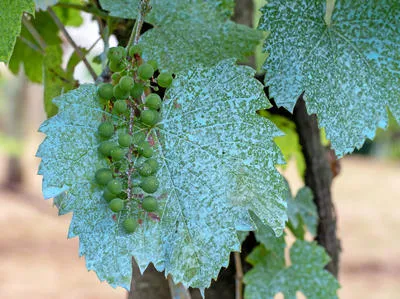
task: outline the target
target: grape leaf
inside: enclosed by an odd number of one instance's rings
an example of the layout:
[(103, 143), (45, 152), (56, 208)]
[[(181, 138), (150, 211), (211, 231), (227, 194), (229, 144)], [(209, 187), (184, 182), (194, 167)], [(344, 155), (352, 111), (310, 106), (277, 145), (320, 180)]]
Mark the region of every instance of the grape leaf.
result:
[[(181, 282), (186, 286), (207, 288), (211, 279), (216, 277), (221, 267), (228, 265), (230, 252), (241, 248), (236, 231), (254, 230), (254, 225), (249, 214), (250, 209), (278, 235), (282, 233), (286, 219), (285, 182), (274, 166), (283, 162), (282, 156), (273, 141), (274, 137), (281, 134), (272, 123), (256, 114), (256, 109), (269, 106), (262, 87), (253, 77), (254, 71), (247, 67), (234, 65), (234, 60), (227, 60), (210, 69), (196, 68), (176, 77), (163, 103), (162, 120), (158, 127), (150, 132), (150, 138), (154, 143), (155, 156), (162, 164), (157, 174), (161, 186), (155, 195), (160, 201), (160, 221), (145, 218), (139, 229), (132, 235), (125, 234), (113, 219), (113, 213), (108, 209), (100, 188), (93, 184), (93, 178), (96, 168), (105, 167), (107, 161), (98, 157), (97, 150), (99, 142), (96, 137), (97, 128), (103, 117), (118, 117), (105, 115), (96, 100), (96, 86), (85, 85), (54, 100), (59, 109), (59, 114), (44, 122), (40, 130), (47, 135), (37, 154), (42, 160), (39, 171), (43, 176), (43, 193), (46, 198), (56, 197), (55, 201), (62, 214), (74, 211), (68, 237), (80, 236), (80, 254), (86, 256), (87, 269), (96, 271), (101, 280), (107, 280), (111, 285), (129, 288), (131, 273), (131, 255), (135, 258), (142, 271), (152, 262), (159, 271), (164, 270), (173, 276), (175, 282)], [(116, 220), (122, 219), (121, 212)]]
[(55, 115), (58, 110), (56, 106), (52, 103), (52, 99), (72, 89), (78, 85), (73, 76), (73, 70), (69, 72), (62, 69), (61, 65), (62, 63), (62, 49), (58, 46), (51, 46), (46, 48), (46, 54), (43, 61), (44, 75), (43, 79), (44, 83), (44, 102), (45, 110), (47, 117), (51, 117)]
[(262, 9), (263, 15), (258, 28), (270, 31), (264, 50), (270, 54), (265, 62), (266, 76), (265, 84), (270, 85), (271, 96), (275, 98), (277, 104), (292, 111), (298, 97), (304, 90), (308, 112), (317, 114), (320, 126), (325, 128), (327, 136), (339, 157), (362, 146), (366, 138), (373, 138), (378, 127), (386, 128), (388, 120), (386, 109), (389, 108), (398, 121), (400, 120), (400, 55), (398, 49), (400, 42), (400, 3), (394, 0), (372, 1), (337, 1), (333, 13), (331, 27), (324, 24), (325, 1), (306, 1), (300, 0), (292, 1), (272, 0)]
[(57, 3), (59, 1), (57, 0), (35, 0), (36, 5), (36, 9), (39, 10), (39, 9), (44, 10), (48, 9), (46, 8), (53, 5)]
[(139, 6), (140, 0), (100, 0), (100, 4), (103, 9), (109, 11), (111, 16), (127, 19), (136, 19), (138, 15), (139, 11)]
[[(313, 195), (312, 190), (308, 187), (302, 187), (298, 192), (294, 199), (290, 196), (288, 200), (288, 209), (287, 211), (289, 220), (291, 225), (295, 231), (300, 231), (303, 236), (305, 232), (303, 228), (304, 223), (305, 224), (310, 233), (315, 236), (317, 228), (318, 220), (318, 214), (317, 209), (313, 200)], [(299, 238), (302, 236), (295, 235)]]
[(291, 265), (286, 268), (284, 259), (280, 255), (276, 255), (274, 251), (267, 250), (263, 245), (258, 246), (250, 255), (248, 260), (255, 267), (245, 274), (244, 281), (246, 285), (245, 294), (246, 299), (260, 298), (271, 299), (279, 292), (283, 293), (286, 298), (296, 298), (296, 292), (301, 291), (307, 298), (314, 299), (325, 298), (323, 299), (337, 298), (336, 293), (339, 287), (339, 285), (335, 278), (323, 268), (329, 261), (329, 257), (322, 247), (318, 246), (315, 242), (311, 243), (304, 241), (297, 240), (290, 250), (290, 255)]
[[(18, 74), (21, 64), (23, 65), (25, 74), (26, 74), (30, 81), (37, 83), (42, 83), (43, 77), (43, 66), (44, 54), (35, 40), (25, 26), (23, 26), (21, 32), (21, 36), (24, 40), (20, 39), (17, 39), (14, 50), (9, 63), (9, 68), (14, 74)], [(48, 47), (57, 48), (51, 46), (57, 46), (61, 51), (61, 40), (58, 35), (58, 28), (48, 13), (43, 11), (39, 11), (31, 22), (45, 42)], [(25, 40), (29, 42), (29, 46), (25, 41)], [(33, 45), (37, 48), (35, 49), (31, 46)]]
[(21, 18), (23, 13), (26, 12), (34, 15), (35, 7), (35, 3), (31, 0), (2, 0), (0, 3), (0, 12), (1, 10), (0, 19), (1, 36), (0, 43), (0, 62), (2, 61), (8, 63), (14, 47), (17, 37), (20, 33), (21, 29)]
[[(79, 10), (66, 7), (56, 6), (52, 8), (56, 14), (61, 21), (65, 26), (71, 26), (78, 27), (83, 24), (83, 19)], [(59, 0), (58, 3), (77, 4), (81, 4), (84, 2), (81, 0)]]
[[(274, 253), (279, 258), (284, 260), (284, 250), (286, 246), (284, 235), (283, 233), (281, 236), (277, 237), (273, 230), (268, 226), (261, 222), (259, 218), (252, 213), (251, 216), (256, 225), (257, 229), (255, 232), (255, 236), (257, 241), (264, 245), (264, 248)], [(255, 264), (258, 259), (254, 258), (253, 253), (246, 258), (251, 264), (254, 259)]]
[(161, 70), (175, 72), (182, 71), (194, 65), (212, 66), (224, 59), (231, 58), (236, 58), (242, 60), (253, 53), (256, 46), (264, 36), (263, 32), (241, 25), (235, 23), (229, 20), (214, 8), (207, 3), (201, 2), (187, 4), (183, 2), (168, 3), (169, 9), (161, 11), (164, 6), (160, 4), (165, 0), (160, 0), (153, 3), (153, 9), (148, 18), (156, 27), (143, 34), (140, 41), (143, 45), (143, 57), (148, 60), (151, 59), (156, 60)]

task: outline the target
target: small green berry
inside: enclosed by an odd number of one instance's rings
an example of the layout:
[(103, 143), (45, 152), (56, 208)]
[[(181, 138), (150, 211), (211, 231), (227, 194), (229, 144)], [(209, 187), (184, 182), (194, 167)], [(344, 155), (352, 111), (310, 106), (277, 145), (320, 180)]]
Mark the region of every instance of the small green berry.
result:
[(154, 93), (153, 93), (151, 94), (150, 94), (146, 97), (145, 102), (146, 107), (153, 110), (157, 110), (161, 108), (162, 101), (159, 95)]
[(98, 149), (101, 154), (107, 157), (111, 155), (111, 151), (116, 147), (116, 144), (114, 142), (110, 141), (105, 141), (100, 144)]
[(123, 225), (123, 226), (127, 233), (132, 233), (137, 229), (138, 225), (137, 221), (133, 218), (128, 218), (124, 220)]
[(113, 73), (111, 76), (112, 81), (116, 84), (118, 83), (121, 77), (121, 73), (115, 72), (117, 73)]
[(101, 124), (100, 125), (98, 128), (98, 133), (101, 137), (109, 139), (114, 133), (114, 125), (110, 122), (106, 121)]
[(141, 79), (146, 80), (150, 79), (153, 75), (154, 73), (154, 69), (152, 65), (146, 63), (139, 66), (137, 71), (138, 75)]
[(121, 147), (129, 147), (132, 143), (132, 136), (129, 134), (125, 133), (121, 133), (118, 138), (118, 142)]
[(139, 167), (138, 171), (141, 176), (146, 177), (152, 175), (154, 172), (152, 167), (150, 167), (152, 166), (146, 163), (144, 163)]
[(127, 55), (126, 51), (124, 47), (119, 46), (117, 47), (110, 48), (107, 54), (107, 58), (112, 62), (117, 62), (121, 60)]
[(158, 168), (159, 168), (159, 164), (157, 160), (153, 158), (149, 158), (151, 159), (148, 159), (144, 162), (147, 164), (151, 166), (152, 168), (153, 173), (157, 172)]
[(111, 151), (111, 156), (113, 160), (114, 161), (118, 161), (122, 160), (125, 156), (126, 152), (121, 148), (117, 147), (112, 150)]
[(130, 95), (134, 98), (138, 98), (142, 95), (144, 91), (144, 87), (143, 85), (139, 83), (135, 83), (133, 87), (132, 87), (130, 91)]
[(138, 149), (139, 154), (146, 158), (148, 158), (152, 157), (153, 153), (153, 150), (148, 142), (145, 141), (138, 144), (138, 146), (137, 151)]
[(158, 206), (157, 200), (153, 197), (152, 196), (148, 196), (144, 198), (142, 203), (142, 207), (145, 211), (149, 212), (153, 212), (157, 210)]
[(150, 193), (152, 193), (156, 192), (159, 186), (159, 182), (157, 178), (154, 176), (149, 176), (147, 177), (143, 177), (141, 181), (140, 186), (144, 192), (152, 194)]
[(116, 198), (116, 195), (112, 193), (107, 189), (105, 189), (103, 193), (103, 198), (108, 202), (109, 202), (115, 198)]
[(127, 93), (129, 93), (131, 89), (134, 85), (134, 79), (130, 76), (124, 76), (120, 79), (119, 84), (120, 88)]
[(118, 84), (114, 86), (113, 91), (114, 97), (117, 99), (125, 99), (129, 96), (129, 92), (127, 92), (121, 88), (120, 84)]
[(107, 185), (107, 183), (113, 179), (113, 175), (111, 170), (107, 168), (100, 168), (102, 169), (98, 169), (95, 174), (95, 179), (98, 184), (103, 186)]
[(107, 183), (107, 189), (112, 193), (117, 195), (118, 194), (122, 192), (122, 186), (121, 182), (116, 179), (113, 179)]
[(143, 110), (140, 115), (140, 121), (144, 124), (148, 126), (154, 126), (159, 120), (159, 114), (157, 111), (151, 110)]
[(157, 61), (153, 60), (149, 60), (148, 62), (147, 60), (147, 64), (149, 64), (153, 67), (154, 71), (158, 69), (158, 65)]
[(144, 132), (140, 131), (139, 132), (135, 132), (132, 138), (132, 140), (133, 144), (137, 145), (143, 142), (146, 138), (146, 134)]
[(126, 65), (122, 62), (118, 61), (119, 62), (115, 61), (110, 61), (109, 66), (110, 70), (113, 72), (119, 72), (123, 70), (124, 70), (125, 66)]
[(114, 198), (109, 204), (109, 208), (114, 212), (116, 213), (121, 211), (124, 207), (124, 201), (122, 199), (118, 198)]
[(117, 114), (121, 114), (126, 112), (128, 108), (127, 109), (127, 104), (125, 100), (118, 100), (114, 103), (113, 112), (114, 110)]
[(140, 55), (142, 54), (142, 50), (140, 45), (137, 44), (132, 46), (129, 49), (129, 56), (133, 57), (136, 53), (136, 55)]
[(172, 84), (173, 78), (171, 73), (160, 73), (157, 79), (157, 81), (158, 85), (164, 88), (167, 88)]
[(98, 87), (98, 94), (102, 99), (109, 100), (113, 97), (113, 85), (109, 83), (101, 83)]

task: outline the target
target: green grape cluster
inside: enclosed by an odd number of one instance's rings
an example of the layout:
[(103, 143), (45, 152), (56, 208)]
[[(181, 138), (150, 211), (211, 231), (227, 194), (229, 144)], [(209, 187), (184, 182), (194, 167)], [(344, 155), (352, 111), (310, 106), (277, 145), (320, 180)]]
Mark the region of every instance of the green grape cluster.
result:
[(139, 45), (134, 45), (128, 51), (122, 47), (110, 48), (107, 54), (109, 68), (112, 73), (110, 83), (102, 83), (98, 85), (98, 100), (104, 111), (103, 120), (98, 128), (97, 133), (100, 142), (98, 149), (99, 154), (107, 161), (108, 167), (100, 168), (95, 172), (94, 179), (97, 185), (103, 189), (103, 197), (111, 211), (118, 214), (118, 221), (127, 233), (132, 233), (136, 230), (146, 213), (158, 213), (158, 200), (154, 195), (159, 187), (157, 172), (159, 168), (159, 163), (155, 157), (151, 140), (152, 130), (161, 121), (160, 114), (162, 107), (162, 99), (156, 92), (160, 87), (167, 88), (172, 84), (173, 78), (172, 74), (159, 72), (157, 62), (152, 60), (145, 62), (141, 59), (141, 49)]

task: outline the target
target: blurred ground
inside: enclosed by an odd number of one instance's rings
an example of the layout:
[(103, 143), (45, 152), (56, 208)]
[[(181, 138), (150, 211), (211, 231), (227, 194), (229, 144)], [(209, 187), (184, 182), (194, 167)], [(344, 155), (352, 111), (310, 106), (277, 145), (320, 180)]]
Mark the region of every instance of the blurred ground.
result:
[[(70, 240), (66, 239), (70, 216), (57, 217), (57, 210), (52, 207), (51, 201), (44, 201), (40, 195), (41, 179), (36, 173), (39, 160), (34, 157), (35, 151), (43, 136), (36, 132), (39, 124), (44, 117), (43, 113), (30, 113), (38, 110), (41, 100), (30, 99), (26, 105), (25, 142), (25, 148), (23, 156), (24, 178), (25, 184), (16, 191), (10, 192), (0, 187), (0, 299), (28, 298), (33, 299), (62, 298), (91, 298), (95, 299), (116, 298), (125, 298), (126, 291), (120, 289), (114, 290), (106, 284), (100, 283), (93, 272), (87, 272), (83, 258), (78, 258), (78, 242), (77, 238)], [(400, 222), (399, 196), (400, 192), (400, 163), (392, 163), (354, 157), (350, 157), (342, 161), (342, 173), (335, 179), (333, 191), (339, 218), (339, 232), (343, 249), (340, 280), (343, 287), (340, 292), (340, 298), (349, 299), (367, 298), (394, 299), (400, 298), (400, 242), (399, 238)], [(294, 193), (301, 185), (293, 164), (286, 172)], [(6, 171), (4, 155), (0, 154), (0, 184)], [(32, 89), (28, 94), (39, 92)]]

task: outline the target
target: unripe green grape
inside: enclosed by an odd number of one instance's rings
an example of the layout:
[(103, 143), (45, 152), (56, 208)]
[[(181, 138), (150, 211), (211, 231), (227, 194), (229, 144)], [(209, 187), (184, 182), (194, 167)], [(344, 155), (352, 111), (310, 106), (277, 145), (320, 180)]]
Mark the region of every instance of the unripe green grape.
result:
[(120, 72), (120, 71), (124, 70), (125, 66), (125, 64), (119, 61), (110, 61), (109, 66), (110, 70), (113, 72)]
[(148, 62), (147, 60), (147, 64), (149, 64), (153, 67), (154, 71), (158, 69), (158, 65), (157, 61), (153, 60), (149, 60)]
[(149, 212), (153, 212), (157, 210), (158, 206), (157, 200), (153, 197), (152, 196), (148, 196), (144, 198), (142, 203), (142, 207), (145, 211)]
[(116, 84), (118, 83), (121, 77), (121, 73), (115, 72), (117, 73), (113, 73), (111, 76), (112, 81)]
[(98, 149), (101, 154), (107, 157), (111, 155), (111, 151), (116, 147), (116, 144), (114, 142), (110, 141), (105, 141), (100, 144)]
[(124, 201), (122, 199), (118, 198), (114, 198), (109, 204), (109, 208), (114, 212), (117, 213), (121, 211), (124, 207)]
[(103, 186), (107, 185), (107, 183), (113, 179), (113, 174), (111, 170), (107, 168), (100, 168), (102, 169), (98, 169), (95, 174), (95, 179), (98, 184)]
[(135, 132), (133, 136), (132, 135), (132, 140), (133, 144), (137, 145), (143, 142), (146, 138), (146, 134), (144, 132), (140, 131), (139, 132)]
[(114, 97), (117, 99), (124, 99), (128, 97), (129, 95), (129, 91), (127, 92), (120, 87), (120, 84), (118, 84), (114, 86), (113, 91)]
[(109, 139), (114, 133), (114, 125), (110, 122), (106, 121), (101, 124), (100, 125), (98, 128), (98, 133), (101, 137)]
[(132, 87), (130, 91), (130, 95), (134, 98), (138, 98), (142, 95), (144, 91), (144, 87), (143, 85), (139, 83), (135, 83), (133, 87)]
[(160, 73), (157, 79), (157, 81), (158, 85), (164, 88), (167, 88), (172, 84), (173, 78), (171, 73)]
[(114, 180), (109, 181), (107, 185), (107, 189), (112, 193), (117, 195), (118, 194), (122, 192), (122, 186), (121, 182), (116, 179), (112, 179)]
[(133, 57), (136, 53), (136, 55), (140, 55), (142, 54), (142, 50), (140, 45), (137, 44), (132, 46), (129, 49), (129, 56)]
[(159, 120), (159, 114), (157, 111), (151, 110), (143, 110), (140, 115), (140, 121), (144, 124), (148, 126), (154, 126)]
[(126, 112), (128, 108), (127, 109), (127, 104), (125, 100), (117, 100), (114, 104), (113, 111), (114, 111), (119, 114), (125, 113)]
[(152, 157), (153, 153), (153, 149), (151, 147), (148, 142), (145, 141), (138, 144), (138, 150), (139, 154), (146, 158), (148, 158)]
[(151, 166), (153, 170), (153, 173), (157, 172), (158, 168), (159, 168), (159, 164), (157, 160), (153, 158), (149, 158), (151, 159), (148, 159), (144, 162), (147, 164)]
[(137, 221), (133, 218), (128, 218), (124, 220), (123, 225), (124, 228), (127, 233), (132, 233), (137, 229), (138, 225)]
[(109, 100), (113, 97), (113, 85), (109, 83), (101, 83), (98, 87), (98, 94), (102, 99)]
[(118, 142), (121, 147), (129, 147), (132, 143), (132, 136), (130, 134), (126, 133), (121, 133), (118, 138)]
[(115, 198), (116, 198), (116, 195), (112, 193), (107, 189), (105, 189), (103, 193), (103, 198), (108, 202), (109, 202)]
[(125, 157), (126, 151), (121, 148), (117, 147), (112, 150), (111, 151), (111, 156), (114, 162), (115, 161), (119, 161), (123, 159)]
[(154, 73), (154, 69), (152, 66), (152, 65), (144, 63), (145, 64), (140, 65), (137, 71), (138, 75), (141, 79), (146, 80), (150, 79), (153, 75)]
[(145, 106), (153, 110), (157, 110), (161, 108), (162, 101), (159, 95), (154, 93), (150, 94), (145, 98)]
[(111, 61), (119, 61), (125, 57), (126, 57), (127, 54), (125, 48), (120, 46), (116, 47), (110, 48), (107, 54), (107, 58)]
[(152, 166), (146, 163), (144, 163), (139, 167), (138, 171), (141, 176), (146, 177), (152, 175), (154, 172), (152, 167), (150, 167)]
[(143, 177), (141, 181), (140, 186), (144, 192), (152, 194), (150, 193), (152, 193), (156, 192), (159, 186), (159, 182), (157, 178), (154, 176), (149, 176), (147, 177)]
[(124, 91), (128, 93), (129, 93), (131, 89), (134, 85), (134, 79), (130, 76), (124, 76), (120, 79), (119, 84), (120, 88)]

